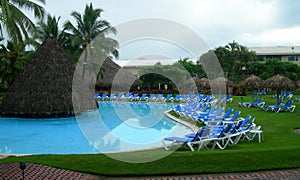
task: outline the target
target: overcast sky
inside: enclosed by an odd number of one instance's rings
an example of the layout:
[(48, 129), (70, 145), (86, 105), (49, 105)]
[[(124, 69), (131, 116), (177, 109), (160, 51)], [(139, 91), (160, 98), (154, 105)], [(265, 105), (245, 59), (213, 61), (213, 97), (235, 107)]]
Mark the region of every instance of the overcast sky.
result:
[[(73, 10), (83, 13), (85, 5), (91, 2), (95, 8), (100, 8), (104, 10), (102, 17), (114, 26), (134, 20), (148, 18), (157, 18), (169, 20), (189, 28), (203, 38), (203, 39), (211, 49), (219, 46), (223, 46), (234, 40), (240, 44), (248, 47), (255, 46), (270, 46), (289, 45), (293, 46), (300, 45), (300, 15), (299, 11), (300, 5), (300, 1), (296, 0), (187, 0), (97, 0), (91, 1), (85, 0), (47, 0), (46, 11), (52, 15), (61, 16), (60, 24), (62, 25), (66, 20), (74, 21), (70, 15)], [(184, 57), (189, 55), (173, 49), (173, 52), (160, 51), (162, 48), (168, 51), (173, 48), (168, 47), (160, 42), (154, 46), (159, 47), (158, 54), (172, 58)], [(120, 59), (128, 59), (140, 56), (140, 54), (134, 54), (134, 52), (141, 51), (145, 54), (154, 52), (148, 52), (131, 47), (132, 44), (121, 48)], [(149, 41), (138, 42), (138, 47), (142, 48), (146, 46), (151, 48), (151, 42)]]

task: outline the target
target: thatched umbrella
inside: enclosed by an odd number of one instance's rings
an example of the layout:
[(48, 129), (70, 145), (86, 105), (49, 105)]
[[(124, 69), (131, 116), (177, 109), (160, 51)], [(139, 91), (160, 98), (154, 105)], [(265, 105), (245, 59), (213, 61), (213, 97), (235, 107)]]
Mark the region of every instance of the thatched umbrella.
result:
[[(38, 117), (74, 116), (74, 112), (72, 100), (72, 87), (75, 67), (63, 50), (56, 39), (52, 38), (45, 39), (45, 41), (36, 52), (17, 78), (4, 95), (0, 108), (1, 115), (6, 116), (15, 116)], [(96, 105), (93, 99), (82, 106), (86, 109), (95, 109)], [(77, 93), (73, 92), (73, 97)]]
[(196, 87), (201, 86), (200, 81), (201, 80), (197, 77), (192, 77), (188, 79), (184, 82), (184, 85), (188, 85), (187, 86), (191, 85), (195, 85), (198, 86)]
[[(218, 90), (220, 92), (226, 91), (227, 92), (223, 92), (227, 94), (228, 88), (228, 87), (232, 87), (233, 85), (233, 81), (230, 80), (224, 77), (218, 77), (210, 81), (210, 86), (212, 89), (216, 89), (214, 91)], [(226, 89), (223, 89), (224, 88)]]
[(200, 85), (203, 87), (209, 87), (209, 80), (207, 78), (203, 77), (198, 81), (200, 81)]
[(289, 89), (291, 90), (295, 88), (295, 82), (290, 79), (282, 75), (278, 74), (264, 81), (263, 86), (268, 88), (275, 89), (276, 89), (277, 93), (277, 105), (279, 105), (279, 96), (282, 89)]
[[(240, 85), (247, 89), (253, 90), (256, 89), (260, 88), (262, 85), (263, 81), (260, 77), (256, 76), (253, 74), (251, 75), (247, 78), (240, 82)], [(252, 103), (254, 100), (254, 95), (252, 92)]]
[(300, 81), (299, 79), (296, 83), (297, 87), (300, 88)]
[(103, 77), (98, 80), (97, 81), (96, 86), (97, 88), (106, 89), (111, 89), (113, 85), (114, 86), (113, 89), (125, 90), (127, 88), (131, 86), (138, 86), (140, 83), (139, 79), (134, 75), (127, 70), (122, 68), (117, 64), (109, 58), (106, 58), (101, 67), (104, 69)]

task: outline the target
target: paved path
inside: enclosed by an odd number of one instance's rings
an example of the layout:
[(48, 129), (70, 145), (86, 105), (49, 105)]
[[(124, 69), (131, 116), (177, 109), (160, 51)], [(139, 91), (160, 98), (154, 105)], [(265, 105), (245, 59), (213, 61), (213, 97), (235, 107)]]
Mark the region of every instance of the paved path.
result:
[[(82, 173), (66, 170), (59, 169), (43, 165), (37, 164), (26, 163), (26, 168), (24, 172), (24, 179), (27, 180), (31, 179), (34, 180), (49, 180), (53, 179), (58, 180), (98, 180), (105, 179), (112, 180), (116, 179), (129, 180), (201, 180), (223, 180), (227, 179), (234, 180), (246, 179), (253, 180), (253, 179), (258, 180), (262, 179), (265, 180), (270, 179), (275, 180), (280, 179), (296, 180), (300, 180), (300, 168), (296, 169), (280, 170), (265, 171), (249, 173), (238, 173), (216, 174), (188, 175), (186, 176), (159, 176), (137, 177), (108, 177), (98, 176)], [(22, 172), (19, 167), (19, 163), (8, 163), (4, 164), (0, 164), (0, 180), (18, 180), (22, 179)]]

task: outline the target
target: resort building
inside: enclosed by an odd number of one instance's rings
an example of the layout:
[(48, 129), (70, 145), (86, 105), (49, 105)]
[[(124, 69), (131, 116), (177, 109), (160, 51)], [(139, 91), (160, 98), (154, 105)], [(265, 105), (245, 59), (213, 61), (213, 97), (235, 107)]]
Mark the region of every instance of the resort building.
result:
[[(268, 59), (276, 59), (280, 61), (287, 62), (292, 62), (297, 64), (300, 65), (300, 46), (263, 46), (259, 47), (249, 47), (248, 49), (255, 52), (259, 61), (264, 61)], [(156, 64), (156, 63), (160, 63), (163, 65), (170, 65), (178, 61), (180, 59), (162, 59), (144, 58), (140, 58), (142, 59), (126, 60), (114, 60), (114, 62), (124, 69), (128, 70), (130, 72), (135, 75), (137, 75), (137, 70), (138, 72), (139, 67), (152, 66)], [(196, 59), (189, 59), (191, 60), (195, 63), (196, 63)]]
[[(132, 73), (132, 74), (137, 75), (139, 67), (143, 67), (152, 66), (158, 63), (162, 64), (163, 65), (171, 65), (178, 61), (180, 59), (156, 59), (140, 58), (142, 59), (126, 60), (114, 60), (115, 63), (122, 67), (122, 68), (127, 70)], [(196, 60), (191, 60), (196, 63)]]
[(255, 51), (258, 59), (260, 61), (264, 61), (267, 59), (276, 59), (280, 61), (289, 62), (293, 62), (299, 65), (300, 65), (300, 46), (267, 46), (263, 47), (249, 47), (248, 49), (252, 51)]

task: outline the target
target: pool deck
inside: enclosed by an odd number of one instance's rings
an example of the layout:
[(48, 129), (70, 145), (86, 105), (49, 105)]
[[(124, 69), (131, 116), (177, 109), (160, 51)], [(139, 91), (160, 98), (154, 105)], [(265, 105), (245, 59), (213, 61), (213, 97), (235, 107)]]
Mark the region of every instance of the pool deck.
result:
[[(32, 179), (39, 180), (50, 179), (63, 180), (67, 179), (78, 180), (98, 180), (105, 179), (112, 180), (116, 179), (125, 180), (193, 180), (202, 179), (208, 180), (212, 179), (217, 180), (231, 179), (238, 180), (242, 179), (244, 180), (248, 179), (250, 180), (254, 179), (258, 180), (263, 179), (286, 179), (293, 180), (300, 179), (300, 168), (294, 169), (278, 170), (264, 171), (245, 173), (236, 173), (214, 174), (185, 175), (170, 176), (156, 176), (134, 177), (109, 177), (89, 174), (67, 170), (60, 169), (48, 166), (38, 164), (26, 163), (26, 168), (24, 172), (24, 179)], [(12, 163), (0, 164), (0, 179), (5, 180), (22, 179), (22, 172), (19, 167), (19, 163), (14, 162)]]

